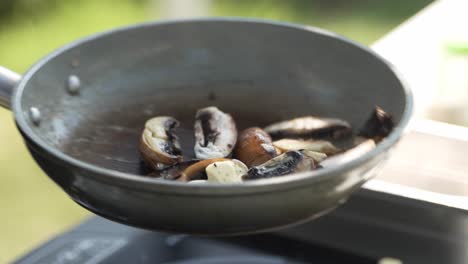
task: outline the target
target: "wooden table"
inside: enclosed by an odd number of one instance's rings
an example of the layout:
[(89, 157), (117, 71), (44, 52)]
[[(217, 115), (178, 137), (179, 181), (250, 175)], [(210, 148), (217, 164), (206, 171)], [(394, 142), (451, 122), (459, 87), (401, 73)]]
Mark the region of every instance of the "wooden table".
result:
[[(465, 158), (465, 153), (468, 149), (468, 128), (448, 124), (424, 119), (427, 114), (428, 107), (434, 98), (435, 88), (435, 75), (439, 61), (438, 46), (448, 33), (459, 28), (460, 24), (468, 25), (468, 15), (460, 16), (458, 10), (466, 10), (468, 1), (462, 0), (446, 0), (435, 2), (420, 12), (373, 45), (372, 48), (399, 69), (413, 91), (415, 98), (415, 116), (411, 122), (407, 133), (402, 140), (381, 173), (374, 179), (365, 184), (365, 188), (377, 191), (382, 191), (468, 210), (468, 164)], [(443, 31), (442, 25), (451, 29)]]

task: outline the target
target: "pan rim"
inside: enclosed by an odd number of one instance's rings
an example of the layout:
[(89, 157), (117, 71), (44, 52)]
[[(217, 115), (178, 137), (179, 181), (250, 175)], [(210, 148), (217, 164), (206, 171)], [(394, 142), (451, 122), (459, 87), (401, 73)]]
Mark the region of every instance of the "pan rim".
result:
[[(392, 64), (367, 47), (338, 34), (319, 28), (286, 22), (281, 22), (264, 19), (260, 19), (233, 17), (211, 17), (205, 18), (170, 20), (142, 23), (119, 28), (91, 35), (68, 44), (48, 54), (33, 65), (21, 79), (14, 92), (12, 100), (12, 108), (18, 128), (23, 132), (23, 136), (36, 144), (39, 148), (65, 164), (90, 171), (101, 180), (115, 184), (119, 182), (128, 186), (133, 184), (135, 188), (156, 190), (166, 192), (184, 194), (201, 194), (206, 195), (248, 193), (263, 191), (272, 191), (281, 188), (294, 188), (304, 186), (306, 182), (310, 184), (328, 177), (339, 175), (351, 170), (384, 153), (397, 143), (409, 123), (413, 109), (413, 95), (406, 82)], [(213, 183), (201, 185), (196, 185), (156, 179), (100, 167), (77, 159), (53, 147), (34, 133), (26, 119), (21, 104), (22, 95), (28, 82), (42, 66), (46, 65), (49, 61), (59, 56), (63, 52), (100, 38), (139, 28), (161, 26), (179, 23), (201, 23), (215, 23), (221, 22), (262, 24), (267, 26), (282, 27), (325, 36), (343, 42), (367, 53), (385, 65), (388, 69), (400, 83), (405, 96), (404, 109), (400, 120), (391, 133), (372, 150), (339, 166), (312, 171), (299, 173), (278, 177), (244, 182), (240, 184), (221, 184)]]

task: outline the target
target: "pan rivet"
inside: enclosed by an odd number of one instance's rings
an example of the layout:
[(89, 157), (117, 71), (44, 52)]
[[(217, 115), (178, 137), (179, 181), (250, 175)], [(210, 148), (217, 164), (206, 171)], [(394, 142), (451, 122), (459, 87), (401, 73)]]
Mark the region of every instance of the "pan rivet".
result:
[(80, 64), (78, 59), (73, 59), (71, 62), (72, 67), (76, 68), (76, 67), (80, 66), (78, 65)]
[(71, 94), (73, 95), (78, 93), (80, 88), (81, 83), (79, 78), (75, 75), (71, 75), (68, 77), (67, 86), (67, 91)]
[(30, 118), (35, 125), (39, 125), (41, 120), (41, 114), (38, 108), (34, 107), (30, 107), (29, 110), (29, 114)]

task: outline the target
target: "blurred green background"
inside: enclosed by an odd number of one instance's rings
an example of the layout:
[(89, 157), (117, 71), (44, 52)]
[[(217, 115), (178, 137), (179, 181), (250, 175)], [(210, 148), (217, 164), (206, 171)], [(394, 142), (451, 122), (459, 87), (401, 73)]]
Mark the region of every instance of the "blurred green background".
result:
[[(18, 72), (22, 73), (37, 60), (49, 52), (64, 44), (87, 35), (124, 25), (167, 18), (194, 13), (198, 15), (259, 17), (312, 25), (334, 31), (365, 44), (370, 44), (428, 4), (431, 0), (343, 0), (287, 1), (275, 0), (237, 1), (233, 0), (203, 1), (184, 1), (124, 0), (120, 1), (64, 0), (0, 0), (0, 64)], [(74, 203), (51, 182), (35, 164), (27, 152), (16, 129), (10, 112), (0, 108), (0, 263), (8, 262), (86, 217), (89, 213)]]

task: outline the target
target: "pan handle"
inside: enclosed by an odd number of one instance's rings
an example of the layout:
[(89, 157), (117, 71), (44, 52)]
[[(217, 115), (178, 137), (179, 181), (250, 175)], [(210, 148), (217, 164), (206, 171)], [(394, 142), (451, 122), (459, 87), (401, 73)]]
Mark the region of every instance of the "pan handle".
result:
[(10, 109), (11, 107), (11, 98), (13, 91), (14, 88), (21, 77), (20, 75), (8, 69), (1, 66), (0, 67), (0, 106), (5, 107), (3, 108)]

